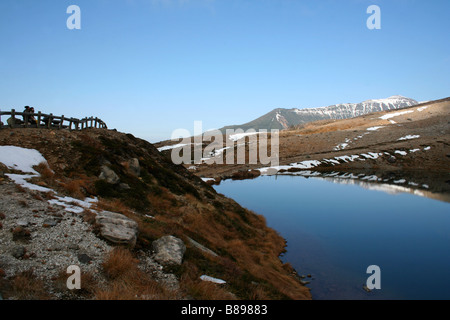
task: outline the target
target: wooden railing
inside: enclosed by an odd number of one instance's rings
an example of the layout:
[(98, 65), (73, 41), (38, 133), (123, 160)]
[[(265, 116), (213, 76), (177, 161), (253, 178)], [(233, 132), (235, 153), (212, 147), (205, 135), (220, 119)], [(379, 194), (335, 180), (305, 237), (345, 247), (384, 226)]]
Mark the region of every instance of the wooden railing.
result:
[[(17, 112), (13, 109), (10, 111), (0, 112), (0, 129), (7, 128), (39, 128), (58, 129), (81, 130), (89, 128), (100, 128), (107, 129), (107, 124), (97, 117), (92, 117), (80, 119), (72, 118), (66, 118), (64, 115), (60, 116), (54, 116), (51, 112), (50, 114), (22, 112)], [(4, 116), (9, 116), (4, 124), (3, 122), (5, 118)], [(16, 118), (21, 117), (22, 119)]]

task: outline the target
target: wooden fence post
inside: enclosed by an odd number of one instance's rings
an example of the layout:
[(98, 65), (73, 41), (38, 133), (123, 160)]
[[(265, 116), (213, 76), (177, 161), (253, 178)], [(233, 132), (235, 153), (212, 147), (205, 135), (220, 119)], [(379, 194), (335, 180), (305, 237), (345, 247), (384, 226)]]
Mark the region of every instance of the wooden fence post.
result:
[(54, 114), (50, 113), (48, 120), (47, 128), (50, 129), (53, 121), (53, 115)]
[[(0, 112), (0, 122), (3, 115), (10, 115), (12, 116), (6, 120), (8, 121), (2, 125), (7, 126), (11, 128), (21, 127), (22, 128), (26, 128), (30, 127), (30, 122), (29, 124), (30, 117), (37, 117), (36, 122), (36, 128), (45, 128), (50, 129), (53, 127), (60, 129), (64, 129), (64, 121), (69, 122), (68, 126), (67, 126), (70, 131), (75, 130), (81, 130), (89, 128), (100, 128), (104, 129), (108, 127), (106, 125), (102, 120), (97, 117), (86, 117), (82, 119), (72, 118), (65, 118), (64, 114), (61, 117), (57, 116), (55, 117), (52, 112), (48, 115), (44, 114), (40, 111), (37, 113), (29, 113), (25, 112), (21, 113), (17, 113), (15, 109), (11, 109), (11, 112)], [(22, 115), (24, 119), (24, 124), (18, 126), (16, 117), (18, 115)], [(60, 119), (60, 123), (54, 124), (55, 119)], [(0, 130), (4, 127), (0, 126)]]
[(40, 128), (41, 126), (41, 116), (42, 118), (41, 113), (41, 111), (39, 111), (38, 114), (37, 124), (37, 128)]
[(28, 128), (29, 120), (29, 114), (27, 113), (23, 113), (24, 125), (25, 128)]
[(12, 109), (11, 112), (11, 127), (14, 128), (15, 126), (15, 109)]

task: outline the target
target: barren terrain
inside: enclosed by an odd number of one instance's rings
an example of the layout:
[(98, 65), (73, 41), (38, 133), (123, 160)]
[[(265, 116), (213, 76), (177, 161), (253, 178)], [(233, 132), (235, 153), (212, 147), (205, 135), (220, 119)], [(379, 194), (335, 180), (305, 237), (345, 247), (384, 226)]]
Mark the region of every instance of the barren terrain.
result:
[[(324, 173), (351, 172), (364, 177), (376, 175), (379, 181), (389, 182), (407, 178), (403, 184), (413, 188), (419, 188), (438, 193), (450, 193), (450, 98), (420, 104), (416, 106), (397, 110), (369, 114), (355, 118), (343, 120), (328, 120), (309, 123), (297, 128), (281, 131), (279, 142), (279, 166), (273, 167), (256, 164), (239, 165), (235, 164), (189, 164), (185, 166), (201, 178), (212, 178), (209, 183), (220, 183), (220, 180), (227, 179), (253, 178), (261, 174), (281, 174), (311, 171)], [(166, 141), (157, 145), (159, 147), (174, 143)], [(172, 150), (162, 151), (169, 157)]]

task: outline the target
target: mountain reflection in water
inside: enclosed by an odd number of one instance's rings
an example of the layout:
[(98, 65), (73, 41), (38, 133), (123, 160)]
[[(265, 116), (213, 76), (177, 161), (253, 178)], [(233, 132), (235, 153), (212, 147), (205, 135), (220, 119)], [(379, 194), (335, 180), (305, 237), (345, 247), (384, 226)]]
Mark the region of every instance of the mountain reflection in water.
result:
[[(265, 217), (268, 225), (279, 232), (287, 241), (286, 253), (280, 259), (289, 263), (302, 275), (312, 274), (302, 280), (309, 282), (313, 299), (450, 299), (450, 205), (447, 178), (421, 173), (400, 177), (398, 173), (356, 173), (300, 171), (288, 175), (284, 173), (273, 176), (261, 176), (252, 180), (226, 180), (213, 187), (220, 193), (232, 198), (245, 207)], [(378, 265), (381, 270), (381, 290), (366, 292), (363, 288), (369, 276), (366, 272), (369, 265)]]

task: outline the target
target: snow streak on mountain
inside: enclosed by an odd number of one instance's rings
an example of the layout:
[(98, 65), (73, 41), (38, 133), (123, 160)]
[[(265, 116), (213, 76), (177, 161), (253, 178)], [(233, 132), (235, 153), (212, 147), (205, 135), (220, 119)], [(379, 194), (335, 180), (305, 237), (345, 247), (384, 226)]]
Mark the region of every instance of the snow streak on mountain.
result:
[(285, 129), (289, 127), (319, 120), (340, 119), (344, 119), (351, 118), (374, 112), (398, 109), (413, 106), (419, 104), (416, 100), (400, 96), (392, 96), (385, 99), (368, 100), (360, 103), (345, 103), (333, 105), (325, 107), (302, 109), (295, 108), (291, 109), (277, 108), (263, 116), (245, 124), (224, 127), (222, 130), (240, 128), (244, 130), (253, 129), (257, 130), (261, 129), (265, 129), (269, 130), (274, 129)]

